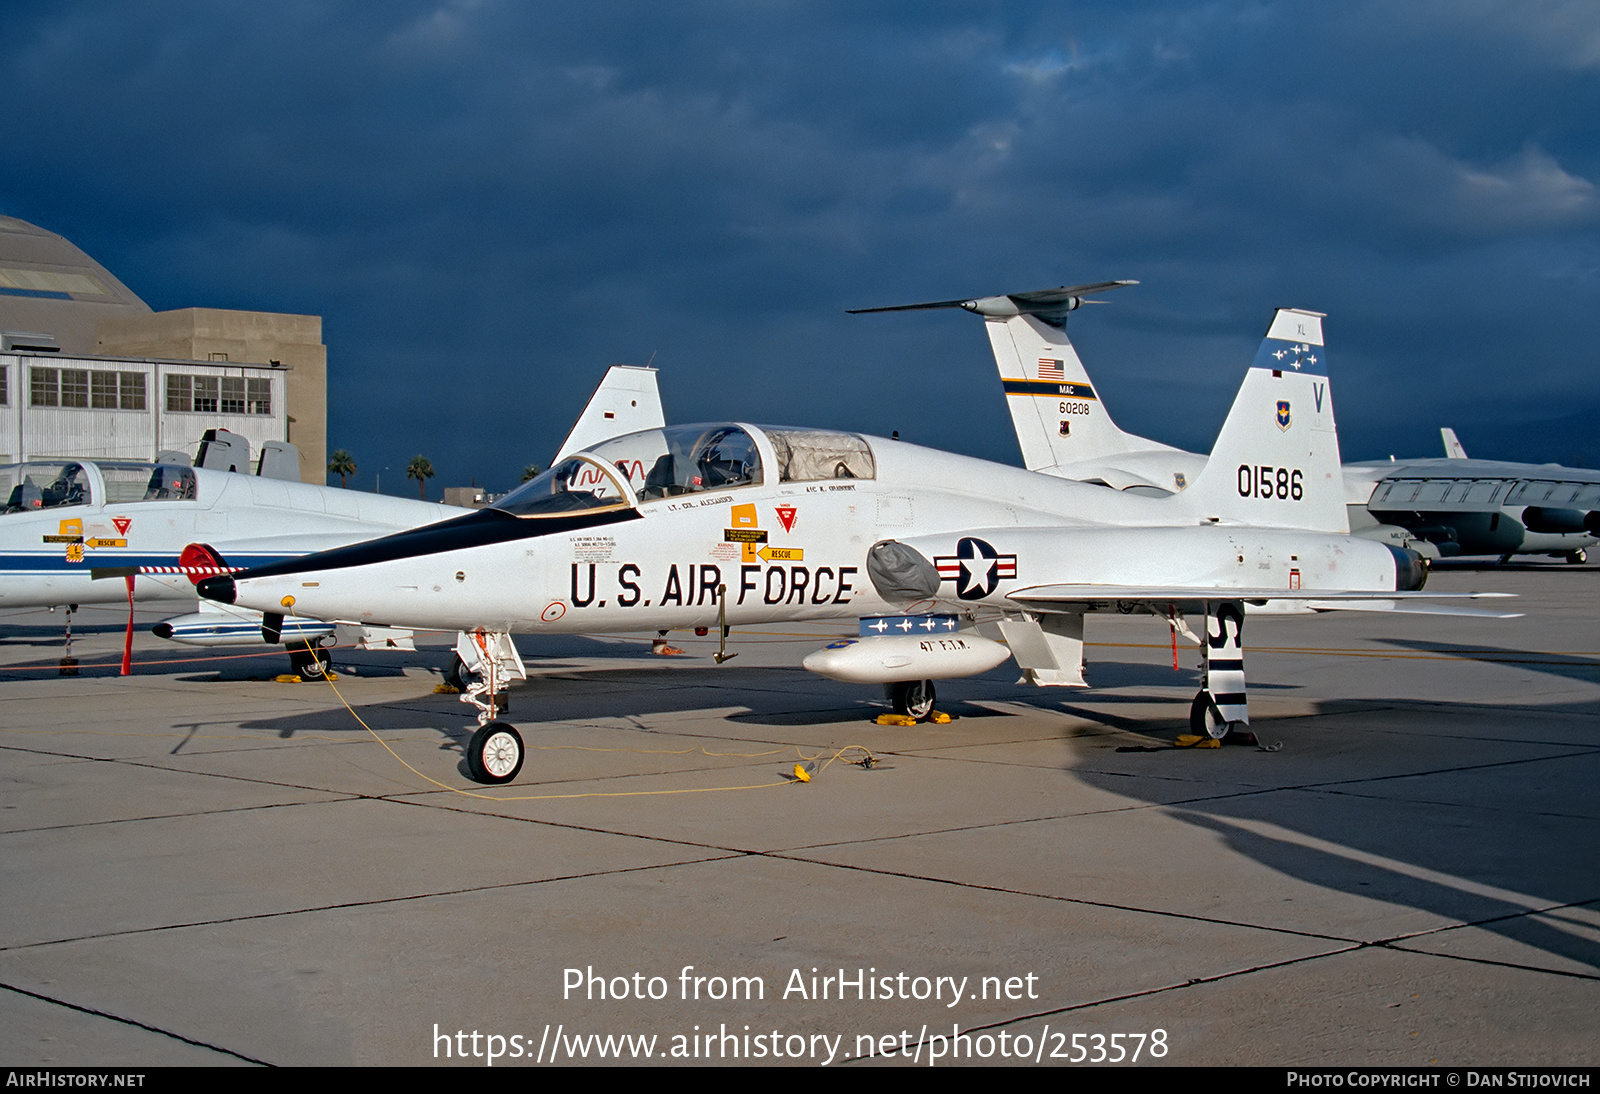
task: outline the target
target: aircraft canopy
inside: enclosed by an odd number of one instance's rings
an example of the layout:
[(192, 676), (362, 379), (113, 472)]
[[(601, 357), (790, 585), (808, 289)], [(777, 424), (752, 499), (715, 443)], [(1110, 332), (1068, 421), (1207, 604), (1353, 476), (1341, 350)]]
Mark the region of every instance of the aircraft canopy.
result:
[(0, 466), (0, 488), (5, 498), (5, 514), (98, 504), (122, 505), (159, 500), (193, 500), (198, 496), (194, 470), (183, 465), (125, 461), (40, 460)]

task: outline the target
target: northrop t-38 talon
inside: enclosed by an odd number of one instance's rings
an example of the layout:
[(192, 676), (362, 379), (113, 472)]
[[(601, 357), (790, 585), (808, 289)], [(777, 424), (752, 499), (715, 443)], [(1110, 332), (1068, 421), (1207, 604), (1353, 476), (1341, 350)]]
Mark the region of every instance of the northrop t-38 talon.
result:
[(932, 708), (935, 680), (985, 672), (1011, 656), (1034, 684), (1082, 686), (1085, 615), (1106, 610), (1147, 612), (1201, 645), (1204, 682), (1191, 707), (1191, 722), (1218, 739), (1248, 723), (1243, 636), (1245, 604), (1290, 600), (1305, 610), (1403, 610), (1495, 615), (1420, 599), (1425, 570), (1417, 554), (1349, 536), (1319, 315), (1278, 311), (1222, 429), (1207, 467), (1181, 494), (1152, 498), (875, 437), (835, 431), (725, 423), (651, 429), (609, 439), (569, 457), (490, 508), (434, 525), (201, 582), (202, 596), (262, 611), (378, 625), (456, 630), (480, 725), (467, 750), (468, 769), (479, 782), (507, 782), (520, 770), (524, 747), (515, 729), (497, 718), (497, 697), (508, 681), (526, 676), (509, 634), (719, 627), (792, 620), (857, 619), (857, 635), (809, 655), (804, 667), (835, 679), (889, 685), (898, 710), (920, 716)]
[[(128, 603), (131, 612), (123, 672), (131, 671), (132, 602), (193, 601), (195, 584), (203, 577), (288, 559), (447, 519), (462, 512), (456, 507), (207, 468), (129, 460), (39, 459), (0, 466), (0, 488), (7, 500), (0, 510), (0, 607)], [(199, 612), (168, 618), (153, 628), (158, 637), (200, 647), (284, 643), (294, 672), (308, 678), (320, 677), (328, 665), (335, 628), (330, 622), (276, 613), (268, 626), (260, 615), (201, 599)], [(662, 425), (663, 420), (652, 369), (618, 365), (608, 370), (556, 457), (626, 431)], [(402, 630), (358, 626), (350, 636), (367, 648), (411, 647), (410, 635)]]

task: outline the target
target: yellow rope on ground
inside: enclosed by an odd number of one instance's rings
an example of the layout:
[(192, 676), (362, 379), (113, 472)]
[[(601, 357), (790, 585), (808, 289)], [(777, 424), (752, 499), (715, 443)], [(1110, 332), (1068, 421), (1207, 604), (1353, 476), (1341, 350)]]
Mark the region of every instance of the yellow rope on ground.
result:
[[(777, 782), (736, 786), (643, 791), (591, 792), (559, 794), (500, 796), (460, 789), (441, 782), (421, 772), (399, 756), (355, 710), (342, 695), (329, 673), (324, 678), (340, 702), (358, 723), (398, 762), (417, 777), (432, 785), (449, 792), (472, 798), (498, 802), (556, 800), (597, 797), (659, 796), (763, 789), (799, 785), (804, 781), (798, 777), (783, 779)], [(635, 752), (641, 754), (685, 755), (697, 751), (709, 757), (758, 758), (786, 751), (782, 749), (752, 754), (728, 753), (710, 753), (703, 749), (667, 750), (606, 749), (583, 746), (539, 746), (531, 750), (524, 745), (524, 751), (568, 749), (603, 752)], [(858, 749), (866, 755), (861, 766), (870, 766), (876, 759), (863, 746), (845, 746), (834, 753), (814, 774), (819, 774), (849, 750)], [(808, 756), (794, 748), (802, 764), (814, 764), (824, 753)]]

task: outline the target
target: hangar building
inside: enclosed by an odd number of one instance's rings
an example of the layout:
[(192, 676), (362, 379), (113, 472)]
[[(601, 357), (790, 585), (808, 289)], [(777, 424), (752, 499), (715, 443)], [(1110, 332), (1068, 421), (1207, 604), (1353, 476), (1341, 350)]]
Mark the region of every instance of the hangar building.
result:
[(118, 279), (67, 239), (18, 219), (0, 216), (0, 463), (54, 457), (155, 459), (161, 452), (194, 452), (207, 429), (226, 429), (247, 439), (254, 453), (268, 440), (291, 441), (300, 451), (300, 480), (320, 484), (326, 481), (326, 349), (321, 340), (321, 317), (202, 308), (154, 312)]

